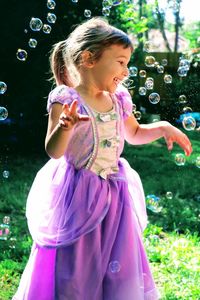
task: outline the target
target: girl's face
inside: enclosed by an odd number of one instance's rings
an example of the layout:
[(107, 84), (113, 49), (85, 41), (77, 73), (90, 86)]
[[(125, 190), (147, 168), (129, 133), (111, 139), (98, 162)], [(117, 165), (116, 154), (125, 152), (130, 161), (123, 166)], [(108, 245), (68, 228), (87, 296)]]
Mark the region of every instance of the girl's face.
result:
[(118, 85), (124, 78), (128, 76), (129, 72), (127, 66), (131, 56), (131, 48), (125, 48), (121, 45), (113, 45), (104, 50), (99, 60), (93, 63), (92, 72), (93, 80), (96, 87), (100, 90), (107, 91), (111, 93), (115, 92)]

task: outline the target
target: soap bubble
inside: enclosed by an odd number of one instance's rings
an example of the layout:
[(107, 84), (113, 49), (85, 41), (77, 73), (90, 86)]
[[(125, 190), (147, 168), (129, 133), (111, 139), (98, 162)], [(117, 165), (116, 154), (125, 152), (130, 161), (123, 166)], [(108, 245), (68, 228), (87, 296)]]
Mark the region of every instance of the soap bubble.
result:
[(0, 94), (4, 94), (6, 92), (7, 88), (7, 86), (5, 82), (1, 81), (0, 82)]
[(9, 177), (10, 173), (8, 170), (4, 170), (2, 174), (5, 179), (7, 179)]
[(70, 0), (74, 3), (78, 3), (78, 0)]
[(0, 107), (0, 121), (5, 120), (8, 116), (8, 112), (6, 108), (4, 107)]
[(166, 66), (168, 64), (168, 60), (166, 59), (162, 59), (161, 62), (162, 66)]
[(129, 72), (130, 76), (136, 77), (138, 73), (138, 68), (133, 66), (129, 67)]
[(139, 75), (141, 78), (145, 78), (146, 76), (146, 70), (141, 70), (139, 71)]
[(102, 15), (108, 17), (110, 14), (110, 9), (106, 7), (103, 7), (102, 10)]
[(86, 18), (90, 18), (91, 16), (91, 11), (87, 9), (84, 10), (84, 15)]
[(179, 98), (179, 103), (182, 104), (183, 104), (187, 103), (187, 97), (184, 95), (180, 95)]
[(195, 129), (196, 127), (196, 123), (195, 119), (191, 116), (187, 116), (183, 118), (182, 125), (185, 130), (190, 131)]
[(181, 77), (186, 77), (187, 76), (187, 72), (189, 72), (184, 68), (186, 67), (179, 67), (177, 71), (178, 75)]
[(186, 59), (180, 59), (179, 63), (179, 67), (184, 67), (186, 71), (189, 71), (190, 67), (190, 61)]
[(102, 3), (103, 8), (108, 8), (109, 10), (112, 6), (113, 1), (111, 0), (103, 0)]
[(145, 61), (145, 65), (148, 67), (153, 67), (155, 63), (155, 57), (151, 56), (146, 56)]
[(3, 223), (8, 225), (10, 222), (10, 217), (8, 216), (4, 216), (3, 221)]
[(122, 0), (113, 0), (112, 3), (113, 6), (115, 6), (119, 5), (124, 1)]
[(186, 161), (185, 155), (181, 153), (178, 153), (176, 154), (174, 160), (175, 158), (175, 162), (177, 166), (184, 166)]
[(187, 106), (188, 107), (184, 107), (183, 109), (183, 113), (189, 113), (193, 112), (192, 108)]
[(46, 34), (50, 34), (51, 30), (52, 29), (50, 25), (46, 24), (44, 24), (43, 27), (43, 32)]
[(157, 72), (161, 74), (164, 73), (164, 67), (162, 65), (158, 65), (157, 68)]
[(47, 16), (47, 21), (50, 23), (54, 24), (56, 22), (57, 16), (56, 15), (52, 13), (48, 13)]
[(56, 2), (53, 0), (48, 0), (47, 3), (47, 8), (52, 10), (55, 9), (56, 6)]
[(31, 18), (30, 24), (29, 24), (31, 29), (34, 31), (40, 31), (43, 25), (42, 21), (38, 18), (33, 18), (35, 17)]
[(160, 100), (160, 95), (157, 93), (154, 92), (149, 95), (149, 99), (150, 103), (155, 104), (157, 104)]
[(142, 115), (140, 111), (136, 111), (135, 110), (134, 115), (136, 119), (136, 120), (140, 120)]
[(198, 156), (195, 161), (195, 163), (196, 167), (200, 168), (200, 156)]
[(139, 87), (139, 94), (142, 96), (146, 95), (147, 90), (146, 87)]
[(22, 61), (26, 61), (28, 55), (26, 51), (27, 50), (20, 49), (20, 47), (17, 51), (16, 56), (18, 60)]
[(128, 88), (129, 89), (130, 89), (134, 88), (133, 83), (134, 85), (134, 80), (133, 80), (129, 78), (125, 78), (127, 79), (123, 80), (123, 82), (122, 82), (124, 86)]
[(172, 82), (172, 76), (168, 74), (167, 73), (164, 77), (164, 82), (167, 84), (171, 84)]
[(135, 113), (136, 109), (136, 104), (133, 103), (132, 106), (132, 112)]
[(146, 198), (146, 207), (150, 210), (155, 213), (159, 213), (162, 209), (163, 208), (159, 206), (159, 200), (161, 199), (153, 194), (149, 194), (151, 195), (147, 195)]
[(120, 271), (121, 267), (119, 262), (117, 261), (111, 261), (109, 264), (109, 268), (112, 274), (113, 273), (118, 273)]
[(147, 90), (152, 90), (154, 86), (154, 79), (152, 77), (148, 77), (145, 82), (145, 86)]
[(29, 46), (32, 48), (36, 48), (37, 44), (37, 40), (32, 38), (30, 38), (28, 42)]
[(170, 191), (169, 190), (166, 194), (166, 198), (169, 200), (171, 200), (173, 197), (173, 193)]

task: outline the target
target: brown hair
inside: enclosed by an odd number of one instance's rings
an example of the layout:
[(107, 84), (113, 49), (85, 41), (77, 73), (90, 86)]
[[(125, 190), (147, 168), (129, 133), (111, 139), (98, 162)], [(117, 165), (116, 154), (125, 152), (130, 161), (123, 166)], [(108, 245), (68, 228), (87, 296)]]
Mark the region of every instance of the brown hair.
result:
[(108, 47), (112, 45), (117, 44), (124, 46), (124, 48), (130, 47), (133, 52), (133, 47), (132, 43), (127, 34), (113, 26), (109, 25), (107, 21), (100, 17), (96, 17), (87, 21), (76, 27), (74, 31), (71, 33), (67, 39), (56, 44), (53, 47), (50, 58), (50, 65), (54, 80), (57, 85), (64, 84), (73, 87), (77, 85), (79, 81), (79, 74), (78, 69), (81, 64), (81, 56), (82, 52), (86, 50), (92, 52), (92, 60), (98, 60), (101, 56), (104, 50)]

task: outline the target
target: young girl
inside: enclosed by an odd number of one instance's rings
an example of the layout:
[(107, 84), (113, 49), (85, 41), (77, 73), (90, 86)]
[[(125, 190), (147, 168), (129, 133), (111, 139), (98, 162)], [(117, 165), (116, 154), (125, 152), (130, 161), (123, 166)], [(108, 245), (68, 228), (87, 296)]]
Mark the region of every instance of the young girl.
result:
[(139, 176), (121, 156), (125, 140), (131, 144), (145, 144), (164, 136), (170, 151), (174, 141), (181, 146), (187, 155), (191, 154), (192, 148), (187, 136), (167, 122), (161, 122), (145, 125), (139, 125), (132, 113), (132, 102), (128, 91), (120, 84), (128, 75), (128, 65), (133, 49), (131, 42), (126, 34), (99, 18), (92, 18), (75, 29), (66, 40), (55, 45), (51, 57), (51, 67), (57, 86), (49, 95), (47, 107), (49, 114), (49, 121), (46, 139), (46, 150), (51, 158), (48, 162), (37, 174), (27, 201), (27, 216), (29, 228), (34, 241), (30, 257), (21, 279), (19, 288), (13, 299), (20, 300), (154, 300), (159, 298), (149, 267), (142, 241), (141, 234), (147, 223), (144, 194)]

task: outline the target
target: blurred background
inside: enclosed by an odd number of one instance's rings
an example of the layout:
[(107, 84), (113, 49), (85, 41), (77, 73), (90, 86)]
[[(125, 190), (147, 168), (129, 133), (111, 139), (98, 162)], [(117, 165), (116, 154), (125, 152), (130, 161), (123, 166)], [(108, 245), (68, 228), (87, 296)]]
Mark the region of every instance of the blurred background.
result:
[(0, 14), (1, 36), (0, 58), (1, 62), (0, 75), (0, 276), (0, 300), (10, 300), (16, 289), (31, 248), (32, 241), (27, 228), (25, 216), (26, 199), (33, 180), (37, 172), (48, 159), (44, 147), (48, 116), (46, 109), (48, 94), (55, 87), (50, 80), (51, 75), (49, 69), (49, 53), (53, 44), (66, 38), (77, 24), (94, 16), (103, 16), (113, 25), (127, 32), (133, 42), (135, 50), (129, 64), (129, 77), (123, 84), (128, 88), (134, 103), (133, 113), (140, 123), (146, 123), (167, 120), (187, 134), (191, 140), (194, 151), (188, 159), (177, 145), (169, 154), (163, 139), (147, 145), (133, 147), (126, 144), (123, 155), (140, 175), (143, 182), (149, 219), (149, 225), (143, 236), (156, 281), (161, 291), (162, 299), (170, 299), (199, 300), (200, 262), (197, 257), (200, 252), (199, 234), (200, 230), (200, 187), (199, 183), (200, 161), (200, 22), (198, 0), (86, 0), (38, 0), (34, 1), (17, 0), (1, 0)]

